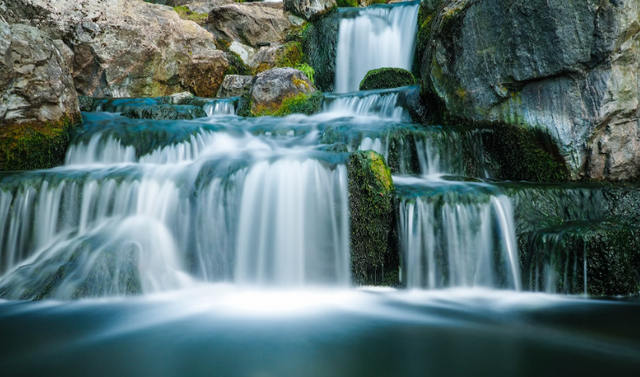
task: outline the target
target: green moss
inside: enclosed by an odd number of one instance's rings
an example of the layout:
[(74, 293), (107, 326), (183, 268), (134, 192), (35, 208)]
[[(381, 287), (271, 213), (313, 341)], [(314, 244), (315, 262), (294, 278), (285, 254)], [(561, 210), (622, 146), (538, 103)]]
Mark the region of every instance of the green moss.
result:
[(69, 141), (69, 132), (80, 120), (66, 117), (57, 122), (15, 124), (2, 127), (0, 133), (0, 171), (45, 169), (54, 167), (63, 163)]
[(426, 2), (422, 2), (419, 9), (418, 16), (418, 31), (416, 39), (416, 49), (413, 69), (413, 73), (418, 75), (421, 69), (422, 57), (429, 43), (431, 35), (433, 22), (437, 12), (426, 4)]
[(206, 23), (208, 18), (208, 14), (204, 13), (196, 13), (191, 11), (188, 7), (184, 6), (178, 6), (173, 8), (179, 16), (180, 18), (188, 20), (193, 21), (201, 25)]
[(393, 281), (397, 275), (399, 263), (395, 233), (395, 223), (393, 199), (392, 195), (394, 188), (390, 170), (386, 165), (384, 157), (373, 151), (357, 151), (350, 156), (347, 165), (349, 180), (349, 196), (351, 239), (350, 244), (351, 252), (352, 272), (355, 283), (359, 285), (397, 285), (397, 280)]
[(358, 7), (358, 1), (356, 0), (337, 0), (337, 3), (338, 7)]
[(229, 65), (226, 71), (225, 70), (225, 75), (252, 75), (252, 71), (251, 68), (247, 67), (238, 54), (232, 51), (226, 51), (225, 55), (228, 61)]
[(323, 97), (322, 93), (319, 91), (311, 95), (300, 94), (284, 99), (281, 105), (276, 108), (256, 108), (251, 111), (252, 116), (256, 117), (263, 116), (276, 116), (281, 117), (293, 114), (299, 114), (312, 115), (320, 111), (322, 103)]
[(414, 85), (416, 82), (415, 78), (412, 73), (406, 70), (398, 68), (382, 68), (369, 71), (361, 82), (359, 89), (362, 90), (371, 90), (380, 89), (395, 88), (410, 85)]
[(276, 57), (276, 67), (288, 67), (295, 68), (303, 63), (304, 55), (300, 42), (290, 42), (285, 44), (283, 48)]
[(493, 171), (500, 179), (508, 180), (538, 182), (566, 182), (569, 178), (569, 171), (555, 144), (550, 136), (545, 132), (541, 130), (505, 124), (490, 123), (481, 127), (482, 131), (483, 146), (487, 160)]

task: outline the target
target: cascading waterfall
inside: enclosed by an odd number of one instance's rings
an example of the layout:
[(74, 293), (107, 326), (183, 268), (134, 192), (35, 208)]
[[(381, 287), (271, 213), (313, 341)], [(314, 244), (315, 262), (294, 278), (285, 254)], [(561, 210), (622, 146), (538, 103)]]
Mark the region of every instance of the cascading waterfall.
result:
[(236, 115), (236, 106), (237, 98), (226, 98), (224, 99), (217, 99), (209, 102), (204, 105), (203, 108), (207, 116), (228, 115)]
[(0, 293), (3, 297), (27, 299), (55, 297), (60, 299), (156, 292), (188, 286), (197, 281), (227, 281), (245, 284), (286, 285), (349, 285), (347, 178), (343, 161), (325, 160), (326, 154), (298, 149), (295, 153), (264, 137), (257, 137), (231, 127), (228, 131), (198, 131), (179, 143), (162, 146), (141, 156), (132, 145), (124, 145), (105, 129), (88, 136), (70, 147), (65, 166), (47, 171), (28, 173), (0, 180), (0, 227), (7, 230), (0, 235), (2, 270)]
[(368, 71), (379, 68), (388, 67), (402, 68), (410, 70), (412, 66), (417, 32), (417, 16), (420, 2), (406, 2), (390, 5), (378, 5), (360, 9), (349, 9), (340, 11), (340, 17), (336, 64), (335, 91), (341, 93), (357, 91), (360, 83)]

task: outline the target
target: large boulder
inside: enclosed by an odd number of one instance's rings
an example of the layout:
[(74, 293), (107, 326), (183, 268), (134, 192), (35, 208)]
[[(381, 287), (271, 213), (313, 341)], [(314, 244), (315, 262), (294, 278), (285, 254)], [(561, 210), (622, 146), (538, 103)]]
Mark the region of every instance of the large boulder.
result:
[(245, 93), (239, 107), (238, 114), (242, 116), (284, 116), (297, 113), (310, 115), (319, 111), (322, 103), (322, 93), (317, 90), (305, 74), (297, 69), (289, 68), (274, 68), (258, 74), (249, 92)]
[(336, 0), (283, 0), (284, 9), (298, 16), (308, 20), (318, 16), (327, 11), (337, 7)]
[(69, 138), (68, 129), (80, 121), (78, 98), (74, 88), (70, 63), (73, 58), (72, 52), (60, 41), (55, 41), (37, 29), (28, 25), (18, 24), (9, 25), (0, 19), (0, 151), (0, 170), (15, 170), (48, 168), (60, 164), (63, 160)]
[(611, 179), (616, 180), (637, 177), (640, 166), (639, 80), (640, 58), (640, 3), (634, 0), (601, 1), (532, 0), (528, 1), (498, 0), (429, 0), (422, 3), (420, 14), (420, 28), (418, 50), (421, 54), (421, 74), (423, 87), (441, 100), (449, 114), (469, 120), (497, 122), (544, 130), (552, 136), (569, 167), (571, 178)]
[(199, 96), (213, 97), (218, 91), (228, 64), (222, 51), (216, 50), (215, 37), (192, 21), (181, 19), (173, 9), (165, 6), (152, 4), (141, 1), (113, 0), (108, 4), (95, 0), (0, 0), (0, 8), (9, 22), (25, 22), (44, 30), (55, 39), (61, 39), (74, 51), (73, 76), (77, 91), (81, 94), (97, 97), (128, 97), (161, 96), (188, 90)]
[(217, 38), (229, 44), (235, 41), (256, 48), (266, 44), (280, 44), (284, 42), (287, 31), (291, 28), (291, 22), (288, 16), (283, 10), (283, 3), (263, 3), (238, 3), (220, 6), (211, 10), (207, 25)]

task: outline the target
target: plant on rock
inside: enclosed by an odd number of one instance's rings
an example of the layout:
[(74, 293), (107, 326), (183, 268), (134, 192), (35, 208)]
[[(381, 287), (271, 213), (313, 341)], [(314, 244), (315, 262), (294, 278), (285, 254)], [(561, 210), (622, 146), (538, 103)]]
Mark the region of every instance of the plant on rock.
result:
[(395, 88), (410, 85), (414, 85), (416, 81), (412, 73), (404, 69), (398, 68), (381, 68), (369, 71), (361, 82), (359, 89), (362, 90), (369, 90)]

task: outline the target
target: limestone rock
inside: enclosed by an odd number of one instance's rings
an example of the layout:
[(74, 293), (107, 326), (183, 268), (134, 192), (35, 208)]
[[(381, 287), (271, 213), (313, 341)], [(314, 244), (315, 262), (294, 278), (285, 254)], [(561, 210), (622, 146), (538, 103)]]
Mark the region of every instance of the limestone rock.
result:
[(218, 91), (217, 97), (221, 98), (230, 97), (234, 97), (239, 96), (250, 89), (254, 76), (232, 75), (227, 75), (224, 79), (221, 87), (219, 93)]
[(222, 52), (216, 49), (214, 36), (191, 21), (183, 20), (169, 7), (147, 3), (142, 1), (112, 0), (107, 4), (97, 0), (0, 0), (0, 9), (7, 9), (6, 16), (9, 22), (24, 20), (46, 32), (54, 38), (63, 40), (74, 54), (73, 77), (77, 91), (81, 94), (96, 97), (128, 97), (161, 96), (178, 92), (189, 91), (199, 96), (213, 97), (217, 92), (229, 63)]
[(296, 69), (290, 68), (275, 68), (258, 74), (250, 90), (246, 95), (248, 103), (240, 103), (239, 115), (248, 116), (256, 116), (269, 115), (282, 116), (294, 113), (302, 113), (310, 115), (320, 110), (322, 99), (322, 93), (318, 91), (304, 73)]
[(284, 9), (304, 19), (309, 20), (316, 16), (338, 6), (335, 0), (284, 0)]
[(264, 43), (273, 44), (282, 44), (291, 25), (288, 16), (283, 10), (282, 3), (236, 3), (213, 8), (209, 14), (208, 27), (218, 39), (223, 40), (229, 43), (236, 41), (255, 48)]
[(67, 129), (80, 119), (79, 104), (65, 53), (59, 48), (59, 44), (37, 29), (28, 25), (18, 24), (9, 25), (0, 20), (0, 151), (0, 170), (15, 169), (44, 168), (54, 166), (62, 161), (68, 140)]
[(570, 169), (572, 178), (627, 179), (637, 176), (640, 168), (640, 110), (639, 103), (640, 81), (640, 3), (634, 0), (621, 0), (600, 2), (553, 0), (534, 0), (516, 3), (506, 0), (430, 0), (422, 3), (420, 33), (429, 37), (420, 39), (422, 84), (443, 101), (450, 114), (471, 120), (501, 122), (546, 130), (553, 137)]

